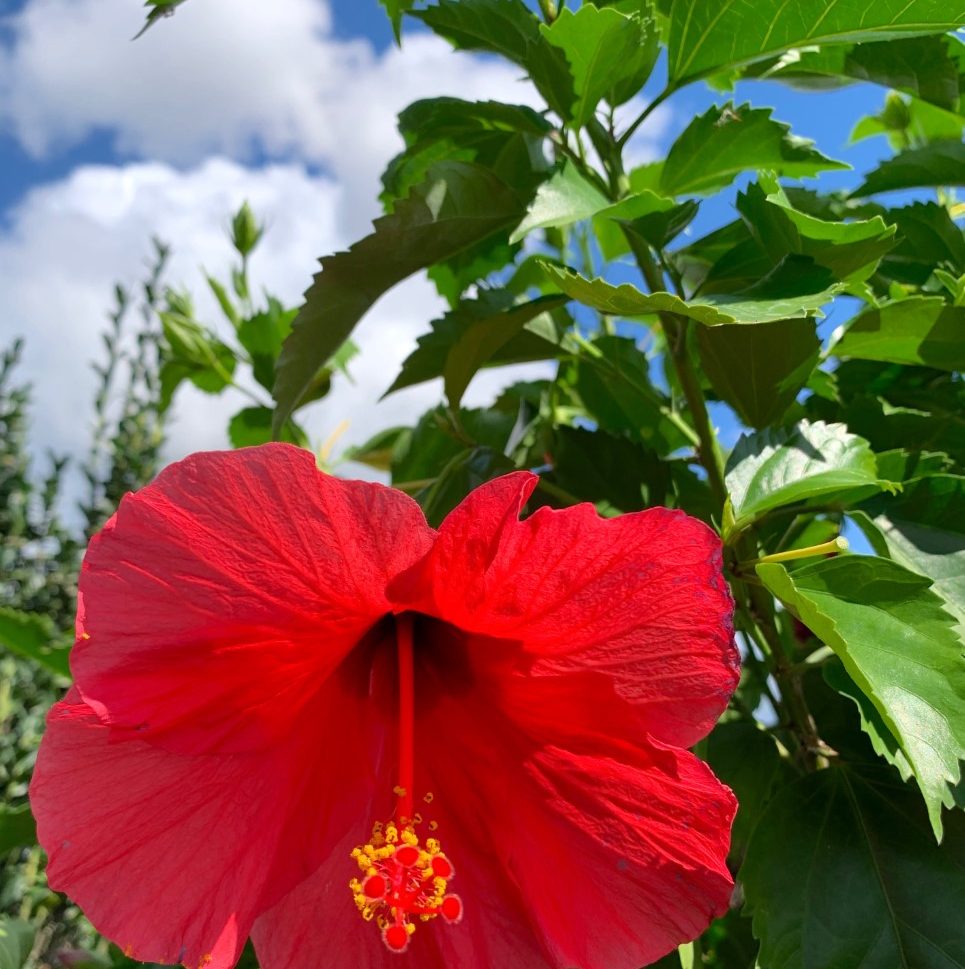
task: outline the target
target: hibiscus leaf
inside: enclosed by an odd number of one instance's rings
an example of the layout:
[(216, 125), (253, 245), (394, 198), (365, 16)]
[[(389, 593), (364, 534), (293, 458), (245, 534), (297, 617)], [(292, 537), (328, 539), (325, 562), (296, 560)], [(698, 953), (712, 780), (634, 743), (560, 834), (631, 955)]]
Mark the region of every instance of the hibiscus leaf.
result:
[(965, 933), (960, 913), (965, 909), (965, 880), (960, 876), (965, 860), (965, 814), (950, 812), (946, 842), (940, 849), (929, 836), (926, 819), (916, 797), (889, 769), (865, 770), (835, 766), (809, 775), (784, 788), (770, 804), (754, 834), (740, 877), (755, 930), (762, 943), (759, 965), (772, 969), (817, 969), (858, 965), (872, 969), (955, 969), (963, 964)]
[(880, 0), (872, 6), (865, 0), (814, 0), (793, 4), (783, 0), (757, 0), (752, 4), (723, 0), (718, 4), (673, 0), (669, 13), (668, 68), (670, 82), (676, 87), (707, 76), (771, 57), (789, 49), (846, 42), (883, 41), (914, 35), (935, 34), (957, 29), (965, 19), (965, 9), (960, 0), (950, 3), (940, 0)]
[(458, 253), (519, 221), (526, 207), (516, 192), (486, 169), (471, 163), (447, 162), (431, 168), (426, 182), (389, 214), (376, 221), (373, 233), (345, 252), (325, 257), (280, 354), (273, 394), (277, 403), (274, 422), (276, 432), (282, 427), (308, 389), (317, 372), (348, 337), (360, 319), (384, 292), (416, 271)]
[(390, 471), (396, 454), (407, 447), (412, 434), (412, 428), (396, 426), (378, 432), (361, 445), (350, 447), (342, 454), (345, 460), (357, 462), (382, 471)]
[(485, 290), (475, 299), (461, 300), (456, 308), (431, 323), (432, 330), (418, 339), (416, 348), (403, 363), (401, 372), (385, 394), (445, 375), (446, 393), (452, 407), (457, 407), (470, 379), (483, 366), (527, 362), (552, 358), (559, 353), (559, 332), (551, 314), (566, 303), (565, 297), (551, 296), (517, 303), (508, 292), (500, 290)]
[[(235, 448), (254, 446), (267, 443), (272, 440), (272, 410), (267, 407), (257, 406), (244, 408), (231, 418), (228, 428), (228, 434), (231, 445)], [(289, 419), (276, 439), (303, 447), (308, 447), (308, 438), (304, 431), (293, 421)]]
[(0, 805), (0, 858), (15, 848), (33, 846), (36, 842), (36, 825), (28, 804), (23, 804), (16, 807), (5, 805)]
[(965, 477), (948, 474), (934, 474), (908, 483), (899, 494), (892, 496), (883, 495), (864, 504), (863, 509), (871, 519), (884, 545), (883, 552), (900, 564), (933, 580), (935, 590), (943, 599), (947, 608), (958, 620), (959, 632), (965, 642)]
[(870, 556), (849, 555), (825, 560), (790, 571), (777, 563), (759, 564), (757, 575), (785, 606), (838, 655), (852, 679), (874, 705), (911, 766), (928, 808), (930, 821), (939, 841), (942, 833), (941, 806), (953, 803), (949, 789), (961, 778), (959, 761), (965, 757), (965, 669), (961, 641), (955, 632), (953, 617), (944, 609), (942, 600), (930, 588), (931, 580), (918, 575), (889, 560)]
[(33, 946), (35, 931), (34, 927), (26, 921), (0, 916), (0, 969), (21, 969), (26, 963)]
[[(870, 219), (849, 221), (827, 220), (795, 208), (772, 173), (761, 173), (759, 183), (750, 185), (737, 199), (737, 206), (753, 238), (759, 246), (758, 254), (764, 265), (772, 265), (789, 255), (805, 256), (827, 269), (839, 280), (864, 280), (872, 274), (879, 260), (894, 247), (895, 229), (877, 215)], [(724, 256), (711, 271), (710, 276), (718, 275), (727, 261)], [(751, 263), (751, 274), (759, 270), (756, 263)]]
[(673, 312), (709, 326), (738, 323), (758, 323), (814, 314), (833, 297), (833, 287), (798, 296), (781, 296), (768, 292), (766, 279), (757, 290), (746, 290), (742, 293), (703, 297), (688, 301), (668, 292), (645, 294), (630, 284), (613, 285), (600, 278), (590, 280), (571, 270), (544, 263), (544, 272), (565, 293), (573, 299), (609, 315), (628, 317), (648, 316), (658, 312)]
[(392, 24), (393, 32), (397, 43), (401, 43), (401, 31), (403, 16), (414, 7), (416, 0), (379, 0)]
[(867, 489), (873, 493), (881, 487), (873, 453), (867, 441), (848, 432), (845, 425), (802, 421), (787, 429), (770, 429), (741, 436), (727, 461), (725, 480), (735, 516), (734, 528), (739, 530), (766, 512), (779, 507), (821, 497), (846, 495), (856, 489)]
[(737, 107), (729, 103), (721, 107), (715, 106), (693, 120), (670, 148), (660, 177), (660, 191), (667, 195), (710, 194), (728, 185), (743, 171), (766, 168), (793, 177), (813, 176), (822, 171), (849, 168), (847, 164), (826, 158), (808, 140), (791, 135), (789, 126), (772, 119), (769, 108), (752, 108), (748, 103)]
[(69, 679), (71, 675), (68, 662), (69, 650), (64, 644), (51, 619), (45, 615), (0, 606), (0, 647), (37, 663), (53, 673)]
[(959, 42), (946, 36), (934, 35), (897, 39), (884, 42), (832, 46), (795, 52), (795, 56), (775, 59), (768, 63), (760, 63), (743, 72), (743, 76), (785, 81), (795, 86), (823, 89), (828, 86), (828, 79), (837, 78), (843, 82), (866, 81), (904, 92), (948, 110), (956, 110), (960, 93), (960, 76), (958, 64), (949, 52), (949, 45)]
[(848, 323), (841, 337), (831, 348), (831, 352), (840, 357), (914, 365), (924, 365), (942, 370), (957, 371), (965, 369), (965, 307), (950, 306), (938, 297), (917, 296), (863, 311)]
[(541, 25), (540, 30), (549, 43), (563, 51), (569, 64), (576, 96), (570, 112), (570, 119), (575, 126), (584, 126), (591, 120), (600, 101), (606, 99), (612, 104), (619, 104), (636, 94), (652, 71), (659, 49), (656, 29), (652, 20), (627, 16), (615, 9), (584, 4), (575, 12), (563, 8), (551, 25)]
[(734, 408), (745, 424), (755, 428), (763, 428), (782, 417), (807, 382), (818, 360), (820, 348), (814, 319), (803, 318), (755, 325), (727, 325), (698, 328), (697, 335), (701, 362), (704, 373), (719, 396)]
[(549, 43), (540, 31), (540, 22), (521, 0), (442, 0), (438, 4), (411, 13), (434, 32), (447, 39), (456, 49), (489, 52), (501, 55), (524, 69), (550, 107), (566, 120), (571, 120), (571, 108), (574, 100), (573, 81), (565, 55), (561, 49)]
[(593, 216), (610, 206), (610, 201), (601, 190), (586, 180), (572, 163), (567, 162), (561, 169), (540, 186), (523, 220), (510, 236), (510, 243), (520, 241), (534, 229), (566, 226)]
[(707, 760), (717, 776), (735, 792), (739, 806), (733, 829), (730, 857), (740, 863), (755, 828), (767, 804), (777, 791), (793, 777), (793, 771), (781, 757), (773, 738), (764, 729), (745, 721), (731, 721), (718, 724), (707, 739)]
[(863, 184), (851, 194), (855, 197), (861, 197), (899, 190), (926, 187), (957, 186), (965, 184), (965, 144), (959, 141), (941, 141), (919, 148), (908, 150), (884, 162), (876, 169), (867, 175)]
[(965, 234), (954, 222), (945, 206), (930, 202), (920, 203), (886, 211), (887, 219), (897, 226), (898, 244), (883, 259), (878, 271), (888, 278), (922, 287), (937, 269), (943, 268), (958, 277), (965, 272)]

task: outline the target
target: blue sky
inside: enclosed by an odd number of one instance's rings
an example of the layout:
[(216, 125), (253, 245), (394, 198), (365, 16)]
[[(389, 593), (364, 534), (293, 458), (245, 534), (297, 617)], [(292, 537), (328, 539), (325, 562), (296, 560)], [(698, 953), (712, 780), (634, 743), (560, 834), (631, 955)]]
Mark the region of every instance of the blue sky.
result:
[[(34, 433), (37, 446), (82, 452), (93, 379), (90, 369), (114, 281), (136, 282), (156, 231), (176, 247), (168, 279), (199, 294), (202, 313), (217, 314), (203, 296), (202, 268), (223, 274), (232, 260), (222, 232), (233, 209), (248, 197), (270, 227), (252, 268), (257, 281), (294, 303), (308, 283), (318, 256), (354, 241), (377, 213), (378, 174), (399, 145), (393, 115), (413, 99), (444, 94), (537, 103), (514, 67), (489, 58), (451, 53), (443, 42), (409, 26), (400, 52), (377, 0), (191, 1), (135, 43), (129, 41), (143, 19), (140, 0), (0, 0), (0, 345), (21, 334), (28, 342), (23, 374), (35, 385)], [(346, 417), (351, 423), (346, 442), (362, 440), (379, 427), (414, 418), (441, 397), (437, 386), (417, 387), (377, 404), (396, 369), (441, 306), (431, 287), (417, 278), (382, 300), (357, 333), (363, 352), (355, 366), (355, 385), (341, 383), (308, 421), (313, 439), (323, 441)], [(861, 84), (820, 96), (769, 83), (742, 83), (734, 99), (772, 108), (797, 134), (814, 139), (825, 154), (852, 163), (855, 173), (830, 173), (818, 183), (829, 188), (852, 185), (890, 151), (882, 138), (848, 145), (850, 128), (859, 116), (879, 110), (885, 92)], [(187, 390), (179, 399), (169, 445), (170, 458), (197, 448), (224, 446), (226, 419), (243, 404), (238, 398), (211, 398)], [(696, 114), (725, 96), (694, 86), (676, 93), (634, 140), (634, 151), (642, 160), (661, 153)], [(534, 369), (480, 375), (471, 388), (469, 402), (485, 402), (505, 383)], [(730, 218), (734, 189), (702, 210), (699, 232)], [(660, 89), (659, 71), (647, 91)]]

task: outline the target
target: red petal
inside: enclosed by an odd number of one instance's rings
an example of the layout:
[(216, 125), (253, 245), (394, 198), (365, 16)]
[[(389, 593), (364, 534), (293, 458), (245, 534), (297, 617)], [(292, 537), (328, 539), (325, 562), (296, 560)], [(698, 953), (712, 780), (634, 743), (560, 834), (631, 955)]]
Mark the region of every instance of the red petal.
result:
[[(532, 660), (531, 675), (559, 677), (594, 671), (609, 678), (620, 698), (634, 707), (650, 735), (677, 746), (690, 746), (706, 734), (722, 711), (738, 680), (738, 658), (732, 635), (732, 600), (722, 575), (720, 540), (707, 526), (681, 512), (659, 508), (602, 520), (589, 504), (558, 511), (541, 508), (521, 523), (518, 516), (537, 482), (534, 475), (519, 473), (505, 476), (475, 490), (445, 519), (427, 561), (410, 576), (409, 593), (421, 598), (421, 608), (462, 629), (521, 642)], [(593, 709), (582, 727), (592, 729)]]
[(352, 655), (308, 708), (287, 742), (262, 753), (195, 755), (173, 753), (100, 723), (75, 690), (52, 709), (31, 787), (31, 805), (38, 822), (39, 841), (49, 854), (49, 884), (77, 902), (98, 930), (139, 960), (215, 969), (233, 967), (256, 918), (317, 869), (347, 832), (357, 838), (359, 806), (376, 791), (390, 791), (391, 775), (381, 762), (385, 725), (365, 713), (371, 701), (364, 697), (372, 657)]
[(503, 885), (516, 885), (518, 896), (503, 890), (505, 906), (519, 905), (519, 918), (527, 917), (550, 965), (591, 969), (638, 969), (697, 935), (727, 909), (733, 882), (725, 864), (736, 801), (730, 793), (694, 755), (655, 744), (634, 748), (622, 741), (591, 738), (594, 754), (536, 742), (494, 707), (485, 690), (461, 697), (443, 691), (444, 672), (433, 685), (440, 699), (423, 719), (419, 736), (428, 782), (434, 786), (433, 808), (444, 805), (457, 814), (458, 836), (443, 842), (459, 873), (451, 888), (462, 896), (467, 918), (481, 899), (461, 881), (468, 865), (459, 857), (469, 844), (479, 858), (479, 846), (488, 846), (488, 857), (504, 871)]
[(276, 444), (236, 451), (197, 454), (167, 468), (152, 485), (124, 498), (117, 513), (90, 545), (80, 579), (79, 637), (71, 661), (83, 697), (106, 723), (139, 730), (141, 738), (184, 753), (258, 749), (287, 735), (301, 710), (341, 659), (391, 606), (386, 597), (386, 584), (425, 553), (434, 537), (416, 503), (401, 493), (377, 484), (340, 480), (318, 472), (311, 454), (293, 446)]

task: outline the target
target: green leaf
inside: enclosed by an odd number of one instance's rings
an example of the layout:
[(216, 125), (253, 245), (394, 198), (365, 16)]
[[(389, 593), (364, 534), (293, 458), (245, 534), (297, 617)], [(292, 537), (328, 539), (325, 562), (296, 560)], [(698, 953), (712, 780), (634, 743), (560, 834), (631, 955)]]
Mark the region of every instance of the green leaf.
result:
[(563, 118), (571, 120), (570, 110), (574, 100), (573, 80), (565, 55), (561, 49), (549, 43), (540, 31), (540, 22), (521, 0), (443, 0), (438, 4), (411, 13), (434, 32), (444, 37), (457, 49), (495, 53), (503, 56), (525, 69), (547, 104)]
[(275, 377), (275, 364), (285, 340), (291, 332), (292, 324), (297, 314), (297, 309), (286, 310), (276, 299), (269, 298), (268, 307), (265, 311), (240, 321), (237, 327), (238, 340), (248, 352), (252, 361), (253, 375), (260, 385), (271, 391)]
[(569, 64), (576, 96), (567, 119), (580, 128), (591, 120), (600, 101), (606, 99), (612, 104), (619, 104), (636, 94), (651, 72), (658, 52), (657, 34), (652, 20), (626, 16), (612, 8), (601, 8), (587, 2), (575, 12), (563, 8), (551, 25), (541, 25), (540, 30), (549, 43), (563, 51)]
[(392, 24), (394, 36), (397, 43), (401, 43), (401, 29), (403, 16), (414, 7), (416, 0), (379, 0)]
[(941, 806), (953, 803), (949, 790), (961, 777), (959, 761), (965, 756), (965, 662), (952, 617), (944, 610), (942, 600), (929, 588), (932, 582), (887, 559), (849, 554), (788, 571), (777, 563), (759, 564), (756, 573), (773, 594), (827, 645), (833, 649), (856, 684), (871, 701), (908, 760), (924, 797), (933, 829), (940, 840), (942, 831)]
[(646, 316), (659, 312), (672, 312), (709, 326), (736, 323), (759, 323), (814, 314), (832, 297), (834, 291), (828, 290), (796, 297), (780, 298), (752, 292), (703, 297), (697, 300), (686, 301), (675, 295), (665, 292), (645, 294), (630, 284), (612, 285), (601, 278), (590, 280), (569, 269), (561, 269), (546, 262), (544, 269), (549, 278), (565, 293), (573, 299), (610, 315), (626, 317)]
[(771, 109), (753, 107), (746, 103), (738, 107), (730, 103), (720, 107), (714, 106), (693, 120), (671, 147), (661, 174), (660, 189), (665, 195), (711, 194), (728, 185), (743, 171), (767, 168), (792, 177), (814, 176), (821, 171), (850, 168), (847, 164), (826, 158), (813, 147), (813, 142), (791, 135), (789, 126), (771, 119)]
[(698, 328), (697, 336), (702, 368), (716, 393), (734, 408), (745, 424), (755, 428), (763, 428), (776, 421), (785, 413), (807, 381), (818, 360), (820, 347), (814, 320), (805, 318), (754, 325), (728, 325)]
[(945, 206), (931, 202), (914, 204), (902, 208), (888, 210), (887, 219), (896, 224), (898, 232), (898, 245), (883, 258), (879, 271), (888, 278), (916, 286), (923, 286), (939, 266), (957, 276), (965, 272), (965, 235), (952, 219)]
[(940, 370), (957, 371), (965, 370), (965, 307), (948, 306), (941, 298), (917, 296), (865, 311), (849, 322), (840, 339), (833, 345), (831, 352), (841, 357), (905, 364), (923, 364)]
[(892, 40), (914, 35), (936, 34), (957, 29), (965, 20), (965, 7), (960, 0), (880, 0), (872, 5), (865, 0), (803, 0), (797, 4), (783, 0), (756, 0), (752, 4), (731, 0), (723, 0), (719, 3), (695, 3), (690, 0), (673, 0), (669, 15), (668, 62), (669, 79), (674, 87), (717, 73), (769, 58), (786, 50), (825, 44)]
[(957, 618), (960, 637), (965, 641), (965, 477), (946, 474), (936, 474), (920, 478), (906, 485), (898, 495), (880, 497), (863, 506), (884, 541), (888, 555), (901, 565), (933, 580), (934, 590), (940, 594), (948, 610)]
[(559, 353), (559, 335), (551, 314), (567, 301), (556, 295), (518, 303), (505, 291), (481, 291), (478, 299), (461, 301), (456, 308), (433, 322), (431, 332), (420, 337), (416, 349), (404, 362), (400, 373), (386, 394), (444, 375), (451, 406), (457, 406), (469, 380), (480, 367), (549, 359)]
[(174, 15), (176, 8), (185, 2), (185, 0), (145, 0), (145, 6), (151, 8), (148, 13), (145, 23), (139, 32), (132, 38), (136, 40), (161, 19)]
[(36, 825), (28, 804), (24, 804), (14, 807), (0, 804), (0, 858), (15, 848), (29, 847), (36, 844)]
[(588, 414), (602, 429), (618, 434), (626, 434), (664, 455), (696, 441), (684, 434), (679, 423), (671, 419), (670, 401), (652, 385), (650, 374), (650, 360), (631, 339), (605, 335), (596, 338), (591, 346), (593, 351), (581, 354), (575, 365), (575, 388)]
[(363, 444), (346, 449), (343, 456), (345, 460), (361, 463), (378, 470), (389, 471), (399, 451), (408, 447), (413, 429), (406, 427), (393, 427), (378, 432)]
[(960, 93), (960, 77), (958, 64), (949, 52), (949, 45), (958, 42), (945, 36), (935, 35), (895, 39), (885, 42), (835, 46), (797, 51), (791, 56), (781, 58), (769, 64), (755, 65), (744, 75), (784, 81), (806, 87), (827, 87), (828, 79), (837, 78), (846, 81), (866, 81), (904, 92), (948, 110), (956, 110)]
[(965, 814), (949, 813), (947, 841), (940, 849), (929, 836), (927, 822), (914, 794), (888, 770), (862, 771), (847, 767), (833, 767), (810, 774), (783, 789), (772, 801), (755, 832), (740, 876), (756, 934), (763, 941), (758, 965), (772, 969), (827, 969), (845, 966), (872, 969), (960, 969), (965, 959), (965, 924), (960, 916), (965, 907)]
[(903, 189), (927, 187), (956, 186), (965, 184), (965, 143), (955, 142), (935, 142), (924, 147), (905, 151), (895, 157), (884, 162), (876, 169), (867, 175), (863, 184), (851, 194), (856, 197), (861, 197)]
[[(235, 414), (229, 422), (228, 431), (229, 440), (233, 448), (239, 448), (260, 445), (272, 441), (272, 410), (267, 407), (247, 407)], [(276, 439), (303, 447), (308, 447), (307, 435), (290, 419), (283, 427)]]
[(358, 321), (384, 292), (414, 272), (458, 253), (519, 221), (526, 206), (512, 189), (485, 169), (474, 164), (451, 162), (432, 167), (428, 181), (397, 207), (394, 212), (375, 221), (375, 231), (347, 251), (322, 259), (322, 271), (316, 276), (278, 360), (273, 394), (277, 403), (274, 428), (279, 429), (294, 410), (320, 368), (351, 333)]
[(731, 856), (739, 862), (742, 858), (755, 828), (769, 800), (793, 775), (791, 769), (782, 759), (773, 738), (764, 730), (756, 725), (745, 721), (720, 722), (708, 737), (706, 758), (717, 776), (735, 792), (739, 807), (732, 831)]
[(687, 200), (679, 204), (650, 190), (643, 190), (601, 210), (593, 218), (593, 225), (602, 254), (609, 262), (630, 251), (630, 247), (623, 230), (627, 229), (653, 247), (662, 248), (668, 243), (693, 220), (700, 205), (696, 200)]
[(927, 143), (953, 141), (960, 138), (965, 127), (964, 117), (915, 98), (907, 98), (891, 91), (885, 99), (884, 107), (879, 113), (861, 118), (851, 131), (850, 142), (855, 143), (871, 137), (885, 135), (894, 151), (901, 151), (912, 145), (922, 146)]
[[(864, 280), (872, 274), (879, 260), (894, 247), (895, 228), (878, 215), (866, 220), (828, 221), (794, 207), (772, 173), (761, 173), (759, 184), (753, 184), (737, 197), (737, 206), (751, 235), (757, 241), (759, 257), (772, 265), (788, 255), (805, 256), (827, 269), (838, 279), (846, 281)], [(720, 274), (726, 263), (726, 255), (718, 261), (709, 276)]]
[(528, 178), (542, 178), (550, 164), (542, 158), (542, 142), (553, 127), (543, 116), (529, 107), (493, 101), (472, 102), (450, 97), (418, 100), (400, 112), (398, 127), (407, 147), (390, 162), (382, 176), (384, 189), (380, 197), (387, 211), (391, 213), (397, 200), (404, 198), (424, 180), (430, 167), (441, 161), (477, 162), (508, 183), (519, 186)]
[(562, 426), (555, 429), (551, 453), (554, 481), (568, 492), (582, 499), (606, 505), (605, 510), (634, 511), (653, 505), (663, 505), (670, 487), (669, 468), (654, 452), (635, 442), (597, 430)]
[(21, 969), (26, 963), (33, 946), (35, 933), (33, 926), (22, 920), (0, 916), (0, 969)]
[(591, 217), (610, 206), (610, 201), (598, 188), (586, 180), (572, 163), (567, 162), (560, 170), (540, 186), (522, 221), (510, 236), (510, 243), (518, 242), (536, 228), (562, 227)]
[(71, 674), (68, 661), (69, 649), (65, 647), (51, 619), (47, 616), (0, 606), (0, 647), (37, 663), (52, 672), (69, 680)]
[(874, 456), (867, 441), (848, 432), (845, 425), (802, 421), (788, 429), (769, 429), (740, 437), (727, 462), (725, 480), (733, 507), (736, 528), (741, 528), (766, 512), (785, 505), (865, 487), (877, 490), (880, 485)]

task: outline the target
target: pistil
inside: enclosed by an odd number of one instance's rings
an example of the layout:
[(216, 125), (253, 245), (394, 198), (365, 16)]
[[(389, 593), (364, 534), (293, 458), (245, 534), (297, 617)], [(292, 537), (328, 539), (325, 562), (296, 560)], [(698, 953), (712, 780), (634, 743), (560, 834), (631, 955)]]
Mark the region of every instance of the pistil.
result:
[[(390, 951), (401, 953), (407, 949), (415, 927), (414, 919), (429, 921), (440, 915), (448, 923), (460, 922), (463, 910), (461, 899), (447, 890), (455, 869), (435, 837), (427, 838), (423, 846), (416, 829), (423, 819), (413, 809), (415, 766), (415, 690), (413, 624), (411, 615), (403, 614), (395, 618), (399, 698), (398, 739), (398, 772), (396, 820), (374, 823), (370, 840), (351, 851), (361, 875), (351, 880), (350, 886), (356, 906), (365, 921), (376, 921), (385, 944)], [(424, 801), (431, 804), (432, 794), (426, 794)], [(435, 822), (429, 822), (430, 831), (435, 829)]]

